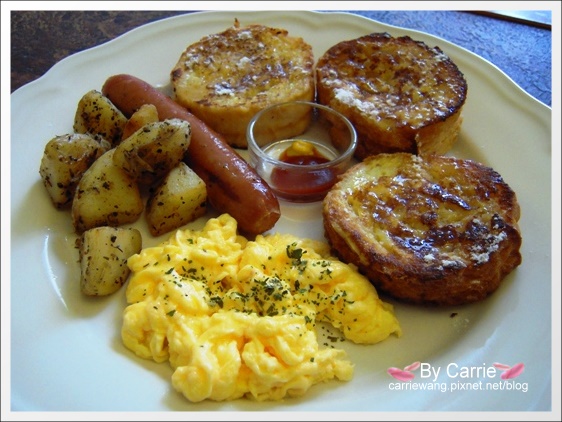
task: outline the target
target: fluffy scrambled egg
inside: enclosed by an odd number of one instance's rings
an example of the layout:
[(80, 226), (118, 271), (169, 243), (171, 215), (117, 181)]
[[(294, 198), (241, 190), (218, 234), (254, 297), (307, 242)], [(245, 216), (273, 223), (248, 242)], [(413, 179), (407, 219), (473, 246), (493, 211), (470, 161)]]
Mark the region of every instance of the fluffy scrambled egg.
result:
[(401, 330), (391, 305), (380, 300), (374, 287), (353, 268), (331, 257), (326, 243), (283, 234), (259, 235), (253, 242), (237, 234), (237, 223), (230, 215), (225, 214), (210, 220), (201, 231), (179, 230), (159, 246), (146, 248), (129, 259), (128, 264), (132, 272), (126, 292), (128, 305), (124, 311), (122, 338), (125, 346), (141, 357), (161, 362), (168, 360), (173, 369), (172, 381), (173, 387), (193, 403), (208, 399), (219, 401), (245, 397), (257, 400), (273, 400), (302, 395), (314, 384), (332, 379), (351, 380), (354, 369), (344, 350), (319, 347), (315, 325), (319, 322), (326, 322), (341, 330), (346, 338), (357, 343), (377, 343), (392, 334), (401, 336)]

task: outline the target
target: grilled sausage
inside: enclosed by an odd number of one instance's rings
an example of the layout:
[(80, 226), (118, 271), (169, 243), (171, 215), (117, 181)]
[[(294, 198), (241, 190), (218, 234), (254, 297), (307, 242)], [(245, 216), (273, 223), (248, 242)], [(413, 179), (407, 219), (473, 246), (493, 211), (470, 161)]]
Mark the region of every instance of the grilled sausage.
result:
[(280, 217), (280, 209), (278, 200), (269, 186), (245, 160), (216, 133), (203, 122), (163, 93), (148, 83), (132, 75), (118, 74), (107, 79), (101, 91), (107, 97), (128, 117), (144, 104), (153, 104), (157, 109), (160, 120), (175, 118), (186, 120), (191, 124), (192, 134), (191, 142), (186, 157), (186, 163), (207, 183), (209, 203), (220, 212), (228, 213), (237, 220), (241, 232), (252, 235), (263, 233), (273, 227)]

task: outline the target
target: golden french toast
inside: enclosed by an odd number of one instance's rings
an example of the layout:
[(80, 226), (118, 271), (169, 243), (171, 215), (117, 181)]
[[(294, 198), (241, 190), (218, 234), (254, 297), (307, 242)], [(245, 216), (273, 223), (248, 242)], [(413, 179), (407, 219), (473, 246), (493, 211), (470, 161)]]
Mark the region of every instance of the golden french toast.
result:
[(406, 36), (394, 38), (387, 33), (375, 33), (355, 39), (341, 42), (328, 49), (319, 59), (316, 67), (317, 101), (342, 113), (355, 125), (358, 138), (358, 146), (355, 156), (360, 160), (372, 154), (387, 152), (408, 152), (422, 155), (432, 153), (443, 154), (450, 150), (458, 136), (462, 122), (461, 112), (467, 96), (467, 83), (462, 73), (451, 59), (438, 47), (431, 48), (424, 43)]
[(185, 107), (217, 132), (223, 135), (226, 141), (233, 147), (246, 148), (246, 128), (251, 118), (260, 110), (274, 103), (297, 100), (313, 101), (315, 97), (314, 75), (313, 71), (314, 61), (312, 47), (301, 38), (289, 36), (287, 30), (255, 24), (241, 27), (236, 20), (234, 25), (223, 32), (207, 36), (195, 43), (188, 46), (170, 73), (176, 101)]
[(355, 264), (368, 277), (378, 290), (405, 302), (430, 305), (459, 305), (482, 300), (497, 289), (504, 277), (521, 263), (520, 247), (522, 240), (518, 224), (520, 209), (515, 193), (495, 170), (474, 161), (438, 155), (419, 156), (408, 153), (385, 153), (368, 157), (348, 170), (327, 195), (323, 203), (323, 219), (326, 236), (337, 255), (344, 261)]

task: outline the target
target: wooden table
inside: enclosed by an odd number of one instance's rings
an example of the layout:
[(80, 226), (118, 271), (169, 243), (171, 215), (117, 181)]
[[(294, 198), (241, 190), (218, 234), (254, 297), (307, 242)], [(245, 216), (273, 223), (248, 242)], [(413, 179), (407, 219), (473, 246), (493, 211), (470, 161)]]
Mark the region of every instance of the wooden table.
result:
[[(422, 31), (437, 36), (467, 49), (488, 60), (501, 69), (526, 91), (546, 105), (551, 106), (552, 61), (551, 56), (552, 42), (550, 29), (498, 19), (476, 13), (457, 11), (350, 11), (386, 24)], [(41, 76), (60, 60), (74, 53), (99, 45), (143, 24), (188, 12), (184, 11), (11, 11), (11, 92)]]

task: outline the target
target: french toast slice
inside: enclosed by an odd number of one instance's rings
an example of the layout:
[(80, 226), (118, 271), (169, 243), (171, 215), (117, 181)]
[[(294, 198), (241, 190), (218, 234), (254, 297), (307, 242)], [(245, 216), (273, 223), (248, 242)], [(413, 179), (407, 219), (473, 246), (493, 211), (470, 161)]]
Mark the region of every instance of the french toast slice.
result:
[(354, 124), (359, 139), (355, 157), (361, 160), (369, 155), (388, 152), (407, 152), (419, 154), (444, 154), (451, 149), (458, 137), (462, 122), (461, 112), (467, 96), (467, 83), (463, 74), (452, 60), (438, 47), (430, 47), (407, 36), (393, 37), (387, 33), (374, 33), (354, 39), (340, 42), (327, 50), (319, 59), (316, 68), (317, 101), (342, 113)]
[(233, 26), (220, 33), (210, 35), (187, 47), (171, 72), (171, 80), (176, 101), (185, 107), (217, 132), (223, 135), (230, 146), (247, 149), (246, 128), (250, 119), (260, 110), (275, 103), (297, 100), (313, 101), (315, 97), (315, 86), (313, 69), (314, 61), (312, 47), (300, 37), (291, 37), (285, 29), (253, 24), (241, 27), (237, 19)]
[(438, 155), (417, 156), (409, 153), (385, 153), (368, 157), (348, 170), (323, 200), (323, 222), (326, 236), (333, 249), (343, 261), (354, 264), (368, 277), (378, 290), (405, 302), (428, 305), (460, 305), (482, 300), (497, 289), (504, 277), (522, 262), (520, 250), (522, 239), (518, 224), (521, 210), (515, 193), (495, 170), (474, 161)]

